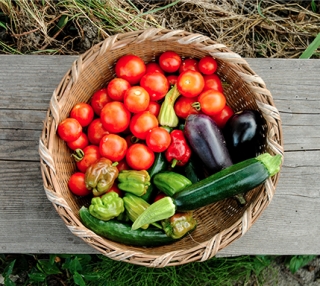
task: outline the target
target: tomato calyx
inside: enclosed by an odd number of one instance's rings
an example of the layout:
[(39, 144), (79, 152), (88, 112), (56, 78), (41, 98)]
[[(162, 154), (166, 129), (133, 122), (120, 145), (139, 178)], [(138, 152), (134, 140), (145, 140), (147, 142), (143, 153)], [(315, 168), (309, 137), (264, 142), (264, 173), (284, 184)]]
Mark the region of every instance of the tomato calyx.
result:
[(74, 159), (76, 162), (80, 162), (84, 157), (84, 155), (85, 155), (83, 150), (78, 148), (79, 149), (76, 149), (72, 155), (71, 155)]

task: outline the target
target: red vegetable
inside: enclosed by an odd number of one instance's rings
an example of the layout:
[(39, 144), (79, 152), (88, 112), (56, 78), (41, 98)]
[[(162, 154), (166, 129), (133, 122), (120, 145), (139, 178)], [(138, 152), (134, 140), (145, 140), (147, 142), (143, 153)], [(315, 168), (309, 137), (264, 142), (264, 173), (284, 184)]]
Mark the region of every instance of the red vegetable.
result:
[(167, 161), (171, 163), (171, 167), (179, 166), (183, 166), (189, 161), (191, 154), (191, 150), (184, 136), (183, 131), (179, 130), (175, 129), (177, 130), (173, 130), (170, 134), (171, 138), (171, 143), (168, 148), (165, 152), (165, 156), (167, 160)]

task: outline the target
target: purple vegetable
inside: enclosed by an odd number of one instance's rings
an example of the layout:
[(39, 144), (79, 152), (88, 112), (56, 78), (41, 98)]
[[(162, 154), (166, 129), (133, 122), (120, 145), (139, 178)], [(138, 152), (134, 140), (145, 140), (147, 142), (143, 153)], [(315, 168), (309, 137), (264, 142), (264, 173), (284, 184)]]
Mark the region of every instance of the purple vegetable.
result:
[(203, 114), (193, 114), (188, 116), (186, 120), (184, 129), (185, 135), (193, 151), (197, 154), (204, 164), (210, 171), (215, 172), (219, 171), (233, 164), (228, 151), (223, 134), (217, 126), (215, 122), (208, 116)]

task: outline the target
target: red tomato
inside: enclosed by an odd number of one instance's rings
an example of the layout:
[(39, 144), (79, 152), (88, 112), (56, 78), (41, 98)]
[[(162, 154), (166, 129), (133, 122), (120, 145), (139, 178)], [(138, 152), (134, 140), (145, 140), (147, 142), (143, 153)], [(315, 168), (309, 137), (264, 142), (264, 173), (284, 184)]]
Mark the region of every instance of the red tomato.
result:
[(107, 88), (107, 92), (109, 97), (113, 100), (119, 101), (123, 101), (123, 98), (126, 91), (131, 87), (130, 83), (126, 80), (122, 78), (114, 78), (108, 83)]
[(80, 123), (82, 127), (85, 127), (89, 125), (93, 119), (94, 117), (94, 113), (93, 109), (90, 104), (84, 103), (77, 103), (72, 109), (70, 113), (70, 117), (76, 119)]
[(186, 119), (188, 115), (192, 114), (196, 114), (200, 112), (193, 106), (192, 106), (196, 101), (197, 103), (197, 99), (196, 97), (190, 98), (183, 96), (179, 96), (174, 105), (174, 110), (177, 116), (181, 118)]
[(99, 147), (94, 145), (89, 145), (82, 150), (83, 152), (83, 157), (78, 159), (76, 159), (76, 164), (79, 171), (85, 173), (88, 167), (98, 160), (101, 156), (100, 157)]
[(117, 167), (117, 168), (119, 172), (123, 170), (129, 170), (129, 167), (125, 159), (123, 159), (119, 161), (116, 167)]
[(122, 137), (116, 134), (108, 134), (102, 137), (99, 145), (99, 149), (101, 156), (106, 158), (114, 162), (116, 162), (121, 160), (125, 157), (127, 150), (127, 144), (126, 140)]
[(162, 152), (166, 150), (169, 146), (171, 142), (171, 137), (168, 131), (165, 129), (161, 127), (155, 127), (149, 131), (146, 137), (146, 143), (149, 148), (154, 152)]
[(81, 172), (76, 172), (71, 175), (69, 180), (68, 183), (69, 190), (74, 194), (78, 196), (86, 196), (90, 194), (91, 194), (91, 190), (89, 190), (86, 188), (85, 181), (85, 174)]
[(144, 144), (140, 143), (136, 143), (129, 147), (126, 154), (126, 160), (129, 166), (130, 167), (135, 170), (146, 170), (150, 168), (153, 164), (154, 162), (155, 156), (153, 152), (149, 147)]
[(166, 193), (165, 195), (163, 192), (159, 192), (161, 193), (158, 193), (154, 199), (154, 203), (155, 202), (165, 197), (166, 197)]
[(105, 129), (104, 128), (100, 118), (96, 118), (98, 119), (94, 119), (89, 125), (87, 131), (88, 139), (91, 144), (95, 145), (99, 145), (101, 138), (105, 135), (110, 133)]
[(164, 74), (164, 72), (161, 68), (159, 64), (155, 62), (150, 62), (146, 64), (146, 73), (153, 72), (159, 72)]
[(161, 73), (157, 72), (152, 72), (154, 73), (147, 73), (141, 78), (140, 82), (140, 86), (144, 88), (149, 94), (152, 101), (156, 101), (161, 99), (166, 95), (168, 91), (170, 86), (168, 81), (165, 75)]
[(106, 193), (113, 192), (117, 193), (119, 197), (123, 197), (124, 196), (124, 192), (118, 188), (117, 184), (115, 182), (112, 186)]
[(201, 58), (199, 62), (198, 67), (201, 73), (205, 75), (210, 75), (216, 72), (217, 68), (218, 68), (218, 64), (216, 60), (210, 56), (206, 56), (202, 58)]
[(82, 132), (79, 138), (74, 141), (71, 141), (67, 142), (68, 147), (72, 150), (81, 149), (85, 148), (89, 143), (88, 138), (86, 134)]
[(146, 72), (146, 66), (144, 62), (140, 57), (130, 54), (129, 55), (125, 55), (120, 58), (117, 62), (115, 67), (115, 71), (116, 75), (118, 78), (122, 78), (126, 80), (132, 85), (138, 84), (141, 78)]
[(234, 113), (232, 109), (232, 108), (227, 105), (225, 105), (225, 106), (219, 113), (212, 116), (211, 117), (215, 122), (220, 129), (222, 129), (225, 125), (227, 121), (231, 118)]
[(92, 95), (90, 103), (95, 113), (99, 116), (101, 112), (101, 111), (105, 104), (111, 101), (111, 99), (108, 95), (107, 90), (107, 88), (104, 88), (97, 91)]
[(211, 89), (213, 89), (219, 91), (223, 93), (223, 88), (222, 83), (218, 75), (217, 74), (213, 74), (211, 75), (206, 75), (204, 76), (204, 80), (205, 84), (203, 90), (204, 91)]
[(67, 118), (61, 122), (58, 126), (57, 131), (58, 134), (61, 139), (67, 142), (76, 140), (81, 136), (82, 132), (82, 127), (81, 125), (76, 119), (72, 118)]
[(147, 111), (151, 112), (151, 113), (157, 117), (158, 117), (159, 111), (160, 113), (161, 104), (159, 102), (155, 101), (150, 101), (149, 105), (147, 109)]
[(159, 58), (159, 64), (163, 71), (164, 70), (165, 72), (172, 73), (177, 72), (178, 71), (182, 61), (181, 57), (175, 52), (173, 51), (166, 51), (161, 54)]
[(198, 71), (199, 73), (198, 62), (196, 59), (191, 58), (187, 58), (183, 60), (182, 63), (179, 68), (179, 73), (181, 73), (187, 70), (191, 70)]
[(148, 111), (144, 111), (139, 113), (138, 113), (133, 116), (130, 123), (130, 130), (132, 134), (136, 137), (140, 139), (145, 140), (146, 137), (148, 132), (155, 127), (157, 127), (159, 123), (157, 117), (152, 114)]
[(189, 97), (193, 97), (197, 96), (202, 92), (204, 85), (204, 79), (202, 75), (199, 72), (191, 70), (187, 70), (179, 75), (177, 82), (177, 87), (179, 92), (184, 96)]
[(130, 121), (131, 114), (130, 113), (126, 108), (122, 102), (117, 101), (113, 101), (106, 104), (102, 110), (100, 116), (101, 121), (104, 129), (111, 133), (119, 133), (124, 131), (128, 128)]
[(128, 111), (132, 112), (133, 113), (137, 113), (146, 110), (149, 105), (150, 99), (149, 93), (142, 87), (140, 86), (133, 86), (128, 89), (125, 93), (124, 98), (124, 104)]
[(176, 75), (168, 75), (167, 78), (168, 81), (170, 86), (174, 86), (177, 82), (178, 76)]
[(223, 93), (220, 92), (215, 90), (207, 90), (200, 94), (198, 98), (198, 101), (200, 104), (201, 111), (206, 114), (212, 116), (219, 113), (225, 107), (226, 103), (226, 99)]
[(139, 139), (133, 135), (131, 134), (129, 134), (125, 136), (125, 140), (127, 141), (128, 148), (129, 147), (133, 144), (136, 143), (138, 143)]

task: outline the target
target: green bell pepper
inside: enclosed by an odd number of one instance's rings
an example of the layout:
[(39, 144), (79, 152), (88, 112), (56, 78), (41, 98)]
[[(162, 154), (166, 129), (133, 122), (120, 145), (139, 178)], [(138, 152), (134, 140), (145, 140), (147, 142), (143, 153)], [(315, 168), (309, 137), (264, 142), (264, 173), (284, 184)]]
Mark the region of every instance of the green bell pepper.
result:
[(113, 192), (110, 192), (105, 194), (101, 197), (96, 197), (92, 198), (91, 203), (89, 207), (89, 211), (91, 215), (101, 220), (106, 221), (110, 220), (117, 217), (122, 213), (124, 212), (124, 206), (123, 199), (119, 197), (117, 193)]

